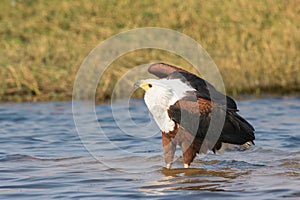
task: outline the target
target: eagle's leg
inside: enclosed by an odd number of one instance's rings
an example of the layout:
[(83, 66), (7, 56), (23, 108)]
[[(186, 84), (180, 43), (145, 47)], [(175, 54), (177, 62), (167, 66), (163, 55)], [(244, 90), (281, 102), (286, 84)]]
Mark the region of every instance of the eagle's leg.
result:
[(189, 167), (191, 163), (194, 159), (197, 153), (198, 152), (194, 149), (194, 145), (187, 141), (183, 141), (181, 144), (181, 147), (183, 152), (184, 168), (189, 168)]
[(167, 135), (163, 133), (162, 136), (162, 141), (163, 147), (164, 157), (166, 164), (166, 168), (169, 169), (170, 169), (174, 158), (174, 156), (176, 149), (176, 144), (172, 142), (171, 138), (167, 136)]

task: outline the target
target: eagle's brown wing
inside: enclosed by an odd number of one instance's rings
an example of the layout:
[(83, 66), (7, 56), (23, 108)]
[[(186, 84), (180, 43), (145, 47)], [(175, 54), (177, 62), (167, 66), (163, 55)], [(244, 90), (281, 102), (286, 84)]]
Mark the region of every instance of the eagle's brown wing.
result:
[(181, 72), (190, 73), (185, 70), (182, 69), (168, 64), (162, 63), (157, 63), (150, 65), (150, 67), (148, 68), (148, 72), (160, 78), (165, 78), (174, 72)]

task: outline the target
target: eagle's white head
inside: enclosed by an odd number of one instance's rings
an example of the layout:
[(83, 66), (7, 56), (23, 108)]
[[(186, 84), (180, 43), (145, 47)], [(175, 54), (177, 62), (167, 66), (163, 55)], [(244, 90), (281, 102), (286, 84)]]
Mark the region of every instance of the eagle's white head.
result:
[(136, 81), (135, 86), (142, 88), (145, 92), (144, 99), (147, 106), (149, 110), (153, 116), (161, 131), (168, 133), (168, 132), (173, 131), (175, 126), (175, 122), (169, 117), (168, 112), (168, 108), (186, 95), (186, 92), (191, 91), (195, 91), (195, 89), (178, 79), (158, 79), (160, 80), (152, 79), (148, 79), (144, 80)]

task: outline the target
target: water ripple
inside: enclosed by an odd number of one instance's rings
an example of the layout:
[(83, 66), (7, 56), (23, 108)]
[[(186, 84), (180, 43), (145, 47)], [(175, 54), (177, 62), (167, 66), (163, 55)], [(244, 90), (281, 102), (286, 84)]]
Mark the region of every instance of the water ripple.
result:
[[(293, 199), (300, 198), (300, 132), (300, 98), (284, 98), (253, 99), (248, 101), (237, 102), (242, 115), (253, 124), (256, 129), (256, 145), (247, 151), (229, 150), (221, 155), (216, 154), (199, 155), (195, 160), (190, 169), (183, 169), (181, 151), (177, 152), (174, 164), (174, 169), (170, 170), (165, 169), (162, 155), (161, 138), (156, 126), (152, 126), (152, 120), (142, 100), (131, 100), (129, 106), (122, 103), (118, 103), (114, 105), (119, 115), (114, 117), (110, 105), (96, 106), (97, 120), (91, 121), (91, 114), (84, 115), (81, 119), (86, 120), (86, 133), (79, 136), (76, 131), (70, 102), (36, 103), (13, 103), (0, 105), (0, 147), (0, 199), (102, 199), (106, 198), (117, 199), (175, 199), (179, 198), (212, 199), (280, 199), (284, 198)], [(91, 128), (95, 124), (100, 124), (103, 133)]]

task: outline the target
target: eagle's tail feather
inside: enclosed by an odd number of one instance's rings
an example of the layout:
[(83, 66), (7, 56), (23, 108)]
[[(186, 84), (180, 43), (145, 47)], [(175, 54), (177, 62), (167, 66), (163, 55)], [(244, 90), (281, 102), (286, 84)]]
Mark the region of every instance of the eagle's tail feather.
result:
[(220, 141), (221, 142), (222, 142), (239, 145), (243, 145), (248, 142), (254, 144), (253, 140), (255, 139), (253, 126), (249, 123), (243, 118), (235, 112), (228, 111), (226, 117), (225, 123), (221, 134)]

